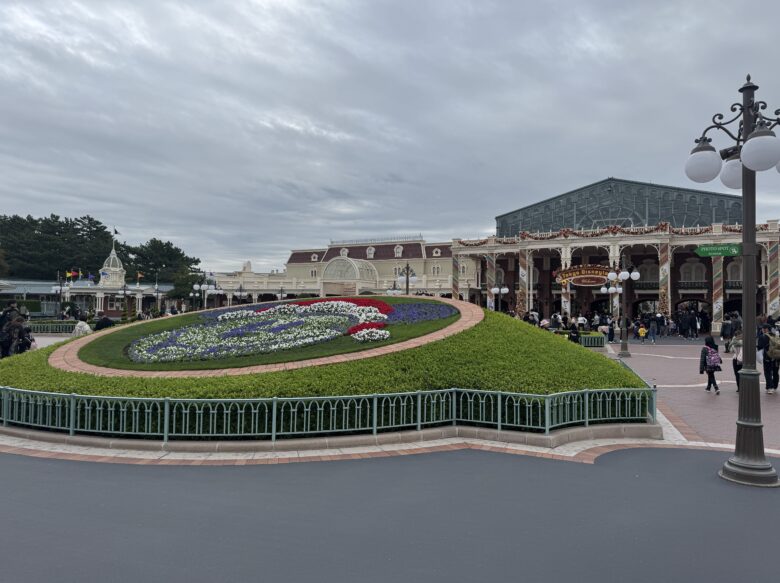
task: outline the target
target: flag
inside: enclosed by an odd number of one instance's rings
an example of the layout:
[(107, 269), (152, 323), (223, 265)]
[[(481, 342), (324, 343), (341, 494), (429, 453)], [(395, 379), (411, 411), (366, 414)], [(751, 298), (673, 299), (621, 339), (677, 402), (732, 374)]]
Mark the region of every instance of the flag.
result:
[(82, 280), (83, 274), (80, 268), (79, 267), (78, 274), (78, 278)]
[(87, 279), (91, 281), (95, 279), (95, 276), (89, 272), (87, 278)]
[(137, 272), (137, 274), (136, 275), (138, 280), (142, 279), (144, 276), (145, 275), (141, 272)]
[(100, 276), (103, 277), (108, 277), (109, 275), (109, 273), (104, 271), (100, 271)]

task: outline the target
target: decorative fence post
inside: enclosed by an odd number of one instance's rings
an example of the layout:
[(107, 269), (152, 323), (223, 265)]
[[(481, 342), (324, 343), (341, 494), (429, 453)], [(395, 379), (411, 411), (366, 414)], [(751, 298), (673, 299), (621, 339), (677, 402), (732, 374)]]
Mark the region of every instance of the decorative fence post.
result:
[(277, 397), (272, 397), (272, 432), (271, 436), (272, 442), (276, 442), (277, 424)]
[(421, 392), (417, 390), (417, 431), (421, 431), (422, 419), (422, 407)]
[(168, 397), (164, 397), (164, 420), (163, 441), (167, 442), (169, 437), (169, 433), (170, 427), (169, 428), (170, 420), (170, 400)]
[(3, 389), (3, 426), (8, 426), (8, 418), (10, 414), (10, 393), (7, 389)]
[(71, 392), (70, 399), (70, 406), (69, 431), (69, 435), (72, 436), (75, 434), (76, 422), (76, 406), (77, 408), (76, 399), (76, 394)]
[(653, 423), (656, 423), (656, 406), (657, 398), (656, 400), (657, 394), (657, 386), (658, 385), (654, 384), (651, 391), (650, 400), (650, 406), (652, 419)]
[(372, 408), (372, 419), (373, 435), (377, 435), (378, 415), (378, 399), (377, 394), (373, 395)]
[(550, 410), (550, 396), (544, 396), (544, 401), (545, 405), (544, 409), (545, 419), (545, 434), (549, 434), (551, 421)]
[(457, 419), (456, 406), (457, 402), (456, 389), (452, 389), (451, 394), (450, 392), (451, 398), (451, 409), (452, 425), (457, 425)]
[(585, 426), (589, 426), (589, 396), (590, 390), (585, 389), (584, 394), (584, 422)]
[(497, 398), (497, 430), (500, 432), (502, 429), (502, 395), (499, 391)]

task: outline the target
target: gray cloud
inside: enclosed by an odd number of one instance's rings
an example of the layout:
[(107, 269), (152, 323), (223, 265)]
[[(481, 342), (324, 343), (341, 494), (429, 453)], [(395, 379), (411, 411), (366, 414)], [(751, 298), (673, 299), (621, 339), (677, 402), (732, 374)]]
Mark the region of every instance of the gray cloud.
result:
[[(284, 1), (25, 1), (7, 0), (0, 5), (0, 192), (3, 213), (75, 215), (89, 213), (120, 229), (129, 242), (162, 235), (202, 258), (209, 269), (234, 269), (246, 258), (262, 269), (281, 265), (291, 247), (317, 247), (332, 239), (421, 232), (430, 240), (482, 234), (493, 229), (493, 215), (611, 176), (691, 187), (681, 170), (693, 139), (715, 112), (728, 110), (746, 73), (752, 73), (769, 105), (780, 108), (780, 87), (775, 59), (776, 29), (771, 19), (755, 19), (742, 28), (742, 7), (732, 2), (491, 2), (396, 0), (306, 2)], [(780, 174), (767, 172), (760, 177), (759, 218), (780, 217)], [(772, 14), (773, 3), (757, 2), (754, 14)]]

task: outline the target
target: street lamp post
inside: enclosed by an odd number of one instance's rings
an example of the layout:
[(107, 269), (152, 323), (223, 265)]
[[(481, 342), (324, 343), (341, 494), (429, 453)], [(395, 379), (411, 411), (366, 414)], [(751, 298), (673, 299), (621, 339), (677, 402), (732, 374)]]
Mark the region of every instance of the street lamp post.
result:
[[(735, 452), (724, 464), (719, 474), (722, 478), (742, 484), (758, 486), (780, 486), (777, 473), (765, 457), (760, 402), (760, 375), (756, 367), (756, 264), (758, 257), (756, 241), (756, 172), (776, 168), (780, 173), (780, 141), (772, 130), (780, 124), (780, 109), (774, 111), (775, 119), (761, 113), (767, 108), (766, 102), (754, 100), (758, 88), (749, 75), (739, 91), (742, 95), (742, 103), (733, 103), (730, 109), (734, 116), (724, 121), (725, 116), (719, 113), (713, 116), (712, 123), (704, 129), (685, 165), (686, 174), (693, 181), (702, 183), (711, 181), (719, 175), (724, 185), (733, 189), (742, 189), (743, 201), (742, 240), (742, 276), (743, 366), (740, 375), (739, 408), (738, 413)], [(706, 133), (714, 129), (721, 131), (731, 139), (731, 145), (717, 153)], [(737, 129), (736, 134), (729, 128), (733, 123)], [(722, 306), (713, 306), (713, 310), (722, 311)], [(776, 310), (777, 306), (769, 306), (770, 311)]]
[(628, 341), (629, 315), (628, 308), (629, 282), (636, 281), (640, 278), (639, 272), (632, 267), (624, 268), (620, 272), (618, 277), (622, 285), (622, 297), (623, 325), (621, 328), (621, 348), (618, 354), (619, 358), (624, 358), (631, 357)]
[[(609, 287), (603, 285), (600, 291), (603, 294), (608, 294), (610, 311), (612, 314), (613, 308), (613, 299), (615, 295), (621, 296), (623, 293), (623, 286), (618, 283), (619, 275), (614, 271), (609, 272)], [(620, 314), (617, 314), (617, 323), (620, 324), (621, 320)], [(621, 334), (623, 329), (624, 326), (621, 326)], [(622, 333), (621, 335), (621, 342), (622, 340)]]
[(409, 296), (410, 290), (410, 283), (416, 283), (417, 278), (415, 273), (408, 262), (407, 262), (404, 268), (400, 270), (398, 279), (400, 284), (405, 282), (405, 294)]
[(500, 311), (501, 302), (501, 298), (503, 294), (507, 294), (509, 291), (508, 287), (502, 286), (501, 288), (497, 287), (493, 287), (491, 290), (494, 296), (498, 295), (498, 300), (497, 304), (494, 304), (494, 311)]

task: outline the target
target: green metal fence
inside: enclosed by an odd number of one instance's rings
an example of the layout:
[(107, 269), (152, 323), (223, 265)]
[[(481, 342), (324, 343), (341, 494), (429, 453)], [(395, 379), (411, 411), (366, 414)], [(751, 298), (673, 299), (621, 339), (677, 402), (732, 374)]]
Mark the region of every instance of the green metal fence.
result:
[[(32, 334), (71, 334), (76, 326), (77, 322), (73, 320), (58, 322), (37, 322), (32, 319), (29, 323)], [(90, 326), (94, 331), (94, 324), (90, 324)]]
[(592, 335), (580, 335), (579, 340), (580, 345), (584, 347), (593, 348), (603, 348), (605, 344), (606, 337), (602, 334), (596, 334)]
[(459, 389), (336, 397), (248, 399), (189, 399), (108, 397), (31, 391), (0, 386), (0, 418), (4, 426), (15, 425), (79, 434), (168, 439), (271, 439), (359, 433), (373, 433), (450, 424), (483, 426), (503, 430), (545, 432), (567, 426), (617, 422), (656, 422), (655, 389), (619, 389), (585, 390), (542, 395)]

